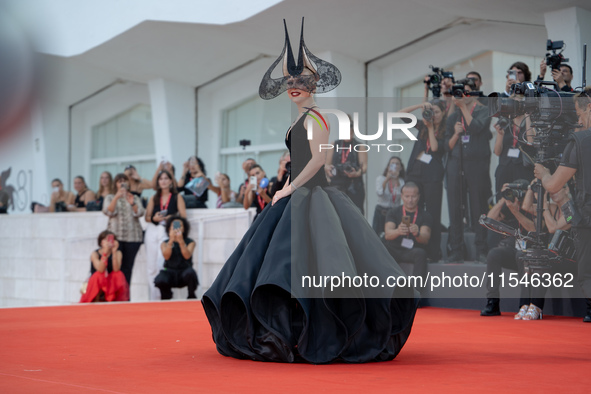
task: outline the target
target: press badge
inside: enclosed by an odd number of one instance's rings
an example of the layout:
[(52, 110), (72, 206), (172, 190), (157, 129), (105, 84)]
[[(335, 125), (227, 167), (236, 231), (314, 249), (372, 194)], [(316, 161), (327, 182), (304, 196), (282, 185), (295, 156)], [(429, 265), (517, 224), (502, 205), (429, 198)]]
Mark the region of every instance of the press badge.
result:
[(423, 162), (427, 164), (429, 164), (430, 163), (432, 159), (432, 155), (424, 153), (419, 157), (419, 161)]
[(403, 238), (402, 241), (401, 246), (408, 249), (412, 249), (414, 245), (414, 241), (412, 239), (408, 238)]
[(468, 135), (463, 135), (462, 138), (462, 143), (469, 143), (470, 139), (470, 136)]
[(507, 156), (511, 158), (518, 158), (520, 155), (520, 150), (516, 148), (510, 148), (508, 151)]

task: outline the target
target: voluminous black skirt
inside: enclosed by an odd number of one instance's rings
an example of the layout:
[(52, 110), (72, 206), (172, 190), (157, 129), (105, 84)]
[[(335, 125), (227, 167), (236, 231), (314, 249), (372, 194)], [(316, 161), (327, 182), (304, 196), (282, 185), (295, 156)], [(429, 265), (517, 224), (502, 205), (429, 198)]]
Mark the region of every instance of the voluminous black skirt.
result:
[[(348, 197), (334, 188), (317, 186), (310, 190), (302, 186), (293, 195), (265, 208), (246, 233), (242, 240), (224, 266), (210, 289), (204, 294), (202, 302), (219, 352), (225, 356), (263, 361), (327, 363), (338, 360), (354, 363), (391, 360), (399, 353), (409, 337), (419, 298), (416, 289), (384, 285), (388, 276), (390, 283), (404, 274), (358, 209)], [(360, 287), (333, 289), (326, 287), (303, 287), (304, 277), (320, 278), (331, 275), (379, 277), (381, 285), (374, 287)]]

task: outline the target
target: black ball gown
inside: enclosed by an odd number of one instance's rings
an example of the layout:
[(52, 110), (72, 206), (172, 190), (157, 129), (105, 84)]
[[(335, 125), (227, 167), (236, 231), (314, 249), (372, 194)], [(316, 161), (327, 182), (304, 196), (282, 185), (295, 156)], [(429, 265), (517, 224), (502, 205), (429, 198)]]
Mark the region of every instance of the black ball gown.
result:
[[(345, 194), (327, 185), (323, 168), (304, 185), (300, 185), (292, 195), (266, 207), (252, 224), (208, 291), (203, 296), (202, 301), (219, 353), (241, 359), (281, 362), (305, 361), (316, 364), (340, 361), (355, 363), (392, 360), (398, 354), (409, 337), (419, 298), (415, 289), (400, 287), (362, 287), (332, 292), (325, 288), (306, 289), (290, 279), (308, 275), (378, 275), (385, 284), (386, 276), (401, 277), (403, 273), (359, 210)], [(302, 116), (287, 135), (286, 144), (292, 154), (291, 179), (295, 179), (312, 157)]]

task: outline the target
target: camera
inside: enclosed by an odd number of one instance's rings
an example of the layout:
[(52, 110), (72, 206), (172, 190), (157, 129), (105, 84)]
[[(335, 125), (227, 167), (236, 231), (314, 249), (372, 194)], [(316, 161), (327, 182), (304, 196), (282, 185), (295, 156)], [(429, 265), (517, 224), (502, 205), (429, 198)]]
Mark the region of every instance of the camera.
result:
[(508, 118), (500, 116), (496, 124), (502, 129), (504, 130), (505, 129), (511, 124), (511, 122)]
[(527, 183), (516, 182), (514, 183), (509, 183), (506, 189), (501, 192), (502, 197), (509, 201), (514, 202), (516, 199), (519, 200), (523, 199), (526, 193), (527, 189)]
[(444, 78), (451, 78), (454, 82), (453, 72), (445, 71), (443, 68), (430, 65), (429, 67), (432, 69), (433, 73), (428, 76), (429, 80), (424, 82), (429, 86), (433, 96), (437, 98), (441, 96), (441, 83)]
[[(563, 62), (568, 62), (569, 60), (562, 55), (565, 45), (563, 41), (557, 41), (547, 40), (547, 46), (546, 50), (552, 53), (546, 53), (546, 65), (553, 69), (559, 69)], [(557, 53), (558, 49), (561, 51)]]
[(422, 112), (422, 118), (426, 121), (430, 122), (432, 120), (433, 116), (433, 110), (432, 110), (428, 108)]
[(243, 149), (243, 151), (246, 147), (251, 145), (251, 140), (245, 139), (241, 140), (239, 142), (240, 145)]
[(335, 167), (336, 175), (339, 176), (346, 176), (346, 172), (350, 172), (349, 173), (357, 171), (358, 169), (357, 167), (349, 163), (343, 163), (341, 164), (336, 164)]
[(574, 261), (576, 254), (575, 246), (574, 245), (574, 241), (567, 231), (557, 230), (554, 235), (548, 246), (548, 250), (556, 255), (561, 257), (570, 261)]
[(482, 92), (480, 91), (473, 91), (467, 92), (465, 89), (465, 85), (470, 84), (471, 86), (474, 82), (469, 79), (463, 79), (457, 81), (452, 87), (449, 92), (452, 96), (459, 99), (465, 96), (480, 96)]

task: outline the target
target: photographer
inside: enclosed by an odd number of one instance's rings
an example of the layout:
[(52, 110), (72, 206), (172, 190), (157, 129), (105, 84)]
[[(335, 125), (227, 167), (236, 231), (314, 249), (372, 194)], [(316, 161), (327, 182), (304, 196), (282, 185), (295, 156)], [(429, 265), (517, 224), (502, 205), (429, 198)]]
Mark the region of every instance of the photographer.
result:
[(268, 179), (265, 183), (262, 179), (266, 179), (266, 174), (260, 165), (255, 164), (250, 167), (250, 177), (244, 196), (243, 205), (245, 210), (252, 207), (256, 208), (256, 218), (273, 198), (269, 196), (268, 189), (269, 184)]
[(531, 81), (531, 73), (526, 63), (520, 62), (514, 62), (511, 66), (507, 72), (507, 79), (506, 83), (505, 90), (502, 94), (506, 97), (510, 97), (511, 86), (514, 84), (521, 83), (528, 81)]
[(384, 244), (394, 259), (398, 262), (412, 263), (414, 266), (412, 275), (421, 276), (424, 280), (427, 274), (427, 253), (425, 249), (428, 245), (431, 237), (432, 219), (428, 212), (421, 209), (418, 204), (420, 194), (418, 185), (412, 182), (407, 182), (402, 189), (402, 205), (389, 210), (386, 217)]
[(411, 112), (419, 108), (423, 109), (423, 119), (418, 121), (416, 127), (419, 132), (408, 162), (407, 180), (419, 184), (420, 192), (419, 209), (428, 211), (433, 220), (433, 225), (431, 235), (431, 241), (428, 248), (428, 258), (438, 262), (441, 258), (441, 211), (443, 192), (443, 180), (445, 172), (443, 161), (443, 157), (445, 153), (444, 144), (445, 125), (447, 120), (445, 115), (446, 105), (444, 101), (435, 99), (431, 102), (423, 103), (419, 106), (414, 106), (402, 109), (398, 112)]
[(362, 176), (367, 171), (367, 152), (357, 152), (352, 148), (358, 142), (352, 138), (353, 132), (353, 122), (351, 122), (351, 132), (348, 139), (334, 141), (332, 144), (335, 148), (328, 151), (326, 158), (325, 172), (330, 182), (330, 185), (335, 187), (346, 194), (364, 214), (364, 209), (365, 189)]
[[(573, 72), (571, 67), (566, 63), (561, 64), (559, 69), (552, 69), (552, 77), (554, 81), (558, 84), (560, 91), (569, 92), (573, 91), (571, 84), (573, 77)], [(537, 81), (543, 81), (545, 77), (547, 70), (547, 66), (546, 59), (543, 59), (540, 64), (540, 73), (538, 76)]]
[(499, 163), (495, 172), (495, 190), (498, 196), (503, 185), (510, 182), (515, 179), (524, 179), (530, 181), (534, 178), (530, 168), (525, 166), (523, 155), (519, 148), (520, 146), (519, 140), (531, 126), (530, 118), (524, 115), (520, 115), (512, 119), (500, 118), (494, 126), (496, 133), (496, 138), (494, 148), (494, 152), (499, 158)]
[(165, 300), (173, 298), (171, 288), (188, 286), (188, 299), (195, 299), (198, 282), (197, 274), (193, 268), (192, 256), (196, 245), (193, 239), (189, 238), (188, 235), (190, 228), (189, 222), (185, 218), (179, 217), (168, 217), (166, 224), (166, 231), (170, 237), (161, 244), (161, 251), (165, 261), (164, 266), (154, 280), (154, 284), (161, 291), (161, 299)]
[(469, 203), (472, 222), (472, 228), (475, 233), (475, 242), (478, 259), (484, 261), (486, 254), (486, 229), (476, 224), (481, 214), (486, 214), (488, 207), (488, 200), (491, 195), (491, 185), (489, 173), (491, 151), (489, 143), (492, 135), (489, 129), (490, 121), (487, 108), (477, 104), (477, 97), (469, 95), (476, 88), (472, 79), (466, 79), (458, 82), (463, 85), (464, 92), (461, 98), (453, 98), (454, 105), (458, 108), (449, 118), (446, 127), (444, 149), (450, 153), (446, 169), (447, 181), (447, 194), (450, 220), (449, 237), (449, 244), (450, 250), (448, 261), (453, 262), (463, 262), (464, 238), (463, 207), (467, 206), (466, 188), (469, 195)]
[(576, 257), (578, 264), (578, 280), (584, 294), (587, 298), (587, 311), (583, 322), (591, 322), (591, 155), (588, 154), (591, 150), (591, 86), (574, 97), (576, 113), (578, 117), (578, 121), (582, 126), (573, 133), (564, 151), (561, 163), (553, 174), (541, 164), (536, 164), (534, 172), (536, 178), (541, 180), (544, 187), (551, 195), (557, 193), (574, 175), (576, 183), (576, 197), (574, 205), (564, 198), (557, 202), (562, 208), (569, 207), (571, 211), (575, 211), (571, 223), (573, 227), (572, 232), (575, 241)]
[[(513, 236), (502, 239), (498, 246), (490, 250), (487, 256), (487, 275), (491, 274), (493, 279), (491, 284), (491, 279), (487, 276), (487, 305), (481, 312), (481, 316), (500, 316), (500, 295), (499, 291), (500, 283), (499, 278), (503, 267), (518, 272), (518, 279), (524, 276), (523, 252), (528, 245), (524, 242), (517, 242)], [(527, 193), (523, 194), (523, 190), (529, 183), (525, 180), (517, 180), (512, 183), (503, 185), (502, 196), (497, 203), (489, 212), (487, 217), (499, 221), (515, 228), (519, 227), (529, 232), (535, 232), (535, 212), (532, 208), (534, 200), (539, 197), (528, 186)], [(544, 306), (544, 296), (547, 289), (543, 287), (526, 286), (521, 287), (520, 302), (520, 311), (513, 317), (517, 320), (537, 320), (542, 318), (542, 310)], [(551, 235), (560, 229), (566, 230), (570, 227), (566, 222), (558, 206), (549, 202), (547, 192), (543, 201), (544, 212), (543, 223)], [(550, 237), (545, 238), (546, 245)]]

